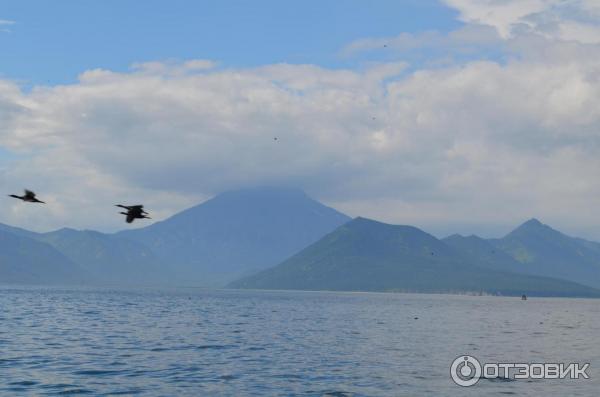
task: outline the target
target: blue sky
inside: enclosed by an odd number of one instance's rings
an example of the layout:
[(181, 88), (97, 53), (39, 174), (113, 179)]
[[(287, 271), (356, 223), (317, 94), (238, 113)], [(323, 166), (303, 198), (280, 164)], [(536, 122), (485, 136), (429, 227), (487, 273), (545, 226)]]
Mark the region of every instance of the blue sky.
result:
[(457, 12), (433, 0), (381, 0), (368, 2), (360, 0), (321, 0), (289, 1), (267, 0), (248, 1), (212, 0), (208, 1), (172, 0), (106, 0), (100, 1), (78, 0), (47, 1), (42, 0), (0, 1), (0, 19), (14, 21), (9, 33), (0, 34), (2, 57), (0, 72), (5, 78), (18, 79), (23, 85), (72, 83), (82, 71), (99, 68), (125, 72), (133, 63), (159, 60), (212, 59), (227, 67), (245, 67), (277, 63), (310, 63), (334, 68), (359, 66), (360, 60), (339, 56), (339, 50), (352, 41), (367, 37), (389, 37), (404, 32), (418, 32), (432, 30), (447, 32), (462, 25), (456, 18)]

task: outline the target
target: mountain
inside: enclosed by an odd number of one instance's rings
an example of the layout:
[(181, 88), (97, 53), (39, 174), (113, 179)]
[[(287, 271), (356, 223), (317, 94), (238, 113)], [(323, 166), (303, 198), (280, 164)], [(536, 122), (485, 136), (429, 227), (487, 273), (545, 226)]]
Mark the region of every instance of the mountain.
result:
[(171, 265), (180, 282), (219, 286), (247, 274), (273, 266), (317, 240), (349, 220), (347, 216), (312, 199), (300, 190), (283, 188), (265, 187), (239, 190), (223, 193), (201, 204), (179, 213), (164, 221), (139, 229), (120, 232), (117, 236), (136, 241), (150, 248), (162, 261)]
[[(567, 236), (532, 218), (501, 239), (486, 240), (478, 237), (453, 235), (441, 241), (414, 227), (388, 225), (360, 218), (354, 220), (312, 199), (300, 190), (281, 188), (252, 188), (223, 193), (206, 202), (179, 213), (166, 220), (138, 229), (109, 234), (86, 230), (63, 229), (48, 233), (38, 233), (0, 224), (0, 283), (90, 283), (140, 285), (160, 284), (221, 286), (241, 278), (233, 286), (267, 288), (432, 291), (481, 291), (506, 294), (530, 291), (539, 295), (572, 294), (581, 290), (579, 285), (561, 283), (555, 279), (562, 279), (600, 289), (600, 243)], [(528, 275), (516, 279), (515, 273)]]
[[(18, 242), (28, 242), (30, 248), (24, 249), (20, 256), (4, 250), (4, 279), (11, 283), (37, 281), (43, 282), (45, 278), (27, 269), (35, 264), (23, 257), (36, 258), (35, 265), (41, 270), (54, 267), (59, 263), (67, 263), (86, 273), (90, 283), (114, 284), (170, 284), (221, 285), (237, 277), (275, 264), (315, 241), (348, 220), (346, 216), (311, 199), (299, 190), (272, 188), (256, 188), (224, 193), (202, 204), (184, 211), (168, 219), (145, 228), (112, 234), (107, 234), (86, 230), (62, 229), (47, 233), (37, 233), (14, 227), (0, 224), (0, 233)], [(57, 270), (53, 275), (41, 273), (48, 277), (48, 281), (69, 283), (74, 280), (66, 272)]]
[(531, 219), (520, 226), (503, 238), (489, 240), (496, 248), (506, 253), (522, 265), (523, 272), (551, 277), (560, 278), (600, 288), (600, 244), (568, 236), (535, 219)]
[(347, 223), (277, 266), (231, 283), (231, 288), (327, 290), (364, 291), (447, 292), (471, 292), (510, 295), (567, 296), (600, 296), (600, 291), (571, 282), (543, 277), (517, 274), (489, 269), (472, 264), (455, 250), (434, 237), (414, 227), (390, 225), (362, 218), (357, 218)]
[(63, 254), (73, 262), (78, 264), (91, 275), (94, 283), (127, 284), (154, 284), (158, 283), (165, 284), (170, 278), (170, 269), (159, 260), (151, 250), (138, 242), (115, 236), (94, 231), (81, 231), (65, 228), (57, 231), (37, 235), (35, 238), (50, 245)]
[(0, 231), (9, 233), (13, 235), (24, 237), (33, 238), (33, 239), (37, 238), (38, 234), (38, 233), (26, 230), (21, 228), (15, 227), (0, 223)]
[(89, 280), (89, 275), (79, 266), (49, 245), (21, 235), (11, 234), (3, 226), (0, 230), (0, 284), (78, 284)]
[(463, 236), (457, 234), (441, 239), (444, 243), (452, 248), (469, 262), (485, 268), (502, 271), (507, 271), (519, 273), (527, 273), (523, 265), (507, 253), (497, 247), (490, 242), (484, 239), (474, 235), (468, 236)]

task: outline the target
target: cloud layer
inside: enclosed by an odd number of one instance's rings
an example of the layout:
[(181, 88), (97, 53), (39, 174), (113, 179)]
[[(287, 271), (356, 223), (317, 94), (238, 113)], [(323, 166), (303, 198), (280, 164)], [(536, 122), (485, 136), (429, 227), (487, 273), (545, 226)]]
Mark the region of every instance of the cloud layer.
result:
[(576, 41), (586, 43), (600, 43), (600, 5), (597, 0), (442, 0), (447, 4), (460, 12), (460, 17), (464, 22), (481, 24), (495, 27), (500, 35), (505, 38), (514, 37), (520, 33), (527, 32), (540, 34), (548, 38)]
[[(449, 35), (406, 36), (390, 45), (420, 47), (433, 44), (459, 52), (464, 43), (502, 47), (508, 58), (501, 62), (475, 60), (411, 69), (399, 51), (398, 60), (371, 64), (361, 70), (334, 70), (312, 65), (279, 64), (250, 69), (228, 69), (206, 60), (136, 64), (128, 74), (96, 69), (82, 73), (77, 84), (35, 88), (27, 93), (9, 81), (0, 81), (0, 146), (11, 153), (0, 162), (0, 182), (10, 194), (24, 187), (38, 189), (41, 198), (49, 202), (46, 208), (27, 206), (7, 198), (0, 210), (1, 222), (42, 230), (65, 226), (113, 230), (123, 225), (112, 205), (118, 202), (145, 202), (158, 220), (224, 190), (256, 185), (285, 185), (298, 187), (352, 215), (372, 216), (388, 222), (416, 224), (441, 233), (451, 230), (498, 233), (533, 215), (573, 233), (600, 239), (595, 229), (600, 217), (594, 207), (600, 192), (597, 176), (600, 169), (600, 48), (596, 43), (517, 29), (516, 24), (544, 11), (550, 1), (506, 2), (506, 8), (488, 5), (492, 12), (482, 12), (476, 2), (452, 0), (466, 22), (477, 22)], [(350, 53), (391, 41), (364, 40), (349, 47)]]

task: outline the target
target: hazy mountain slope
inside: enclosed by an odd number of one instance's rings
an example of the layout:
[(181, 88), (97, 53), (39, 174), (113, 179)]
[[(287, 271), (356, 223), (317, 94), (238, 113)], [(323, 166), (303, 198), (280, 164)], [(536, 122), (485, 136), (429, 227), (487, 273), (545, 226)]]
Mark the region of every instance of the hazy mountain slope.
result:
[(49, 245), (26, 237), (17, 235), (4, 231), (0, 231), (0, 283), (5, 284), (79, 284), (90, 279), (83, 269)]
[(277, 266), (229, 284), (236, 288), (373, 291), (448, 292), (480, 292), (514, 295), (524, 294), (550, 296), (599, 296), (600, 291), (574, 283), (561, 280), (496, 271), (472, 265), (454, 250), (432, 236), (414, 227), (389, 225), (362, 218), (356, 218)]
[(211, 285), (220, 285), (246, 274), (275, 265), (351, 219), (331, 208), (327, 207), (312, 199), (300, 190), (280, 188), (253, 188), (223, 193), (208, 201), (177, 214), (166, 220), (141, 229), (119, 232), (120, 236), (138, 241), (149, 247), (164, 261), (172, 265), (183, 282)]
[(31, 238), (36, 238), (39, 234), (35, 232), (29, 231), (28, 230), (0, 223), (0, 231), (8, 232), (9, 233), (13, 235)]
[(51, 245), (73, 261), (81, 266), (93, 277), (93, 281), (97, 283), (130, 284), (165, 283), (169, 281), (170, 275), (169, 268), (160, 262), (151, 250), (138, 242), (114, 236), (93, 231), (79, 231), (71, 229), (62, 229), (57, 231), (39, 235), (38, 239)]
[(549, 227), (535, 219), (531, 219), (523, 224), (503, 238), (489, 240), (495, 247), (505, 252), (517, 261), (523, 265), (524, 272), (569, 280), (596, 287), (600, 287), (600, 250), (597, 243), (589, 242), (581, 239), (570, 237)]
[(444, 243), (452, 248), (471, 263), (478, 266), (494, 270), (516, 272), (521, 273), (526, 272), (524, 265), (517, 261), (510, 255), (498, 248), (488, 241), (479, 237), (474, 235), (468, 236), (463, 236), (457, 234), (441, 239)]

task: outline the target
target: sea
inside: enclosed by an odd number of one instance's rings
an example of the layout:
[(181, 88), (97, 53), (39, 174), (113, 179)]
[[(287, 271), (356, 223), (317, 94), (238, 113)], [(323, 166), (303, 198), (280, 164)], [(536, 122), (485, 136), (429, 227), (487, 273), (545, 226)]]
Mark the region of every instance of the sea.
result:
[[(88, 395), (97, 396), (137, 395), (148, 396), (562, 396), (597, 396), (600, 390), (600, 300), (588, 299), (538, 298), (419, 294), (214, 290), (190, 288), (155, 289), (15, 287), (0, 287), (0, 396)], [(461, 386), (454, 382), (451, 373), (452, 362), (469, 356), (484, 366), (491, 363), (560, 364), (589, 364), (584, 371), (589, 379), (546, 379), (542, 378), (516, 379), (511, 376), (479, 377), (473, 386)]]

